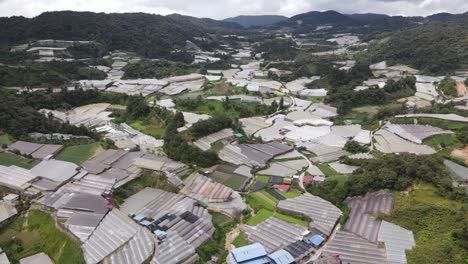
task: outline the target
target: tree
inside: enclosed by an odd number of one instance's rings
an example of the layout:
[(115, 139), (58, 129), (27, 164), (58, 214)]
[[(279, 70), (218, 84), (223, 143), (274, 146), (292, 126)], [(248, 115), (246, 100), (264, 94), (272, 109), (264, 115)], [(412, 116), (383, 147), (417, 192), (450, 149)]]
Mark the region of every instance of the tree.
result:
[(364, 153), (369, 151), (368, 147), (364, 146), (353, 140), (348, 140), (343, 149), (351, 153)]
[(147, 113), (148, 108), (146, 104), (145, 100), (143, 96), (139, 95), (140, 96), (134, 96), (130, 97), (127, 103), (127, 112), (131, 118), (136, 119), (137, 119), (143, 116)]
[(184, 126), (185, 124), (185, 120), (182, 112), (177, 111), (174, 117), (174, 121), (173, 121), (176, 128), (179, 128)]

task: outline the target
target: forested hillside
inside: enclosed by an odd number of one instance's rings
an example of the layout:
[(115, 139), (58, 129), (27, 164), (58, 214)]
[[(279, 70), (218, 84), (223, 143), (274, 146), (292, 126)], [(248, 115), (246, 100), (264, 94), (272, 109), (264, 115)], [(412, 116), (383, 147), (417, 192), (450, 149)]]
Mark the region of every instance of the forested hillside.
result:
[(0, 46), (25, 43), (31, 40), (44, 39), (87, 40), (93, 40), (103, 44), (110, 50), (121, 50), (134, 51), (146, 57), (154, 57), (166, 54), (175, 48), (184, 46), (186, 40), (192, 40), (197, 36), (205, 36), (203, 28), (189, 23), (180, 24), (168, 17), (139, 13), (110, 14), (98, 13), (65, 11), (63, 12), (47, 12), (31, 19), (22, 17), (0, 18)]
[(468, 17), (466, 16), (461, 19), (450, 22), (432, 22), (413, 28), (381, 36), (382, 40), (371, 49), (371, 56), (374, 61), (386, 60), (392, 64), (396, 63), (407, 64), (428, 73), (439, 74), (444, 74), (452, 72), (457, 69), (467, 67), (466, 63), (468, 60)]

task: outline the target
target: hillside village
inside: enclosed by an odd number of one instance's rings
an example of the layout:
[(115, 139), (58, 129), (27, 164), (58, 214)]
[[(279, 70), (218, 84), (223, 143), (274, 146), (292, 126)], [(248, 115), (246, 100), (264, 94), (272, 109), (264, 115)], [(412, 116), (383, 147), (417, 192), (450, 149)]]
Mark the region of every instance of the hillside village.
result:
[[(217, 48), (206, 48), (202, 38), (187, 40), (172, 53), (185, 53), (193, 59), (189, 64), (149, 58), (130, 50), (111, 50), (90, 61), (77, 57), (76, 50), (99, 44), (93, 39), (71, 40), (38, 40), (11, 46), (9, 52), (33, 56), (32, 63), (78, 63), (89, 71), (84, 76), (57, 84), (48, 83), (20, 85), (0, 84), (4, 98), (19, 98), (34, 107), (35, 118), (48, 124), (31, 130), (26, 124), (0, 126), (0, 188), (3, 199), (0, 204), (0, 231), (1, 263), (226, 263), (230, 264), (259, 263), (423, 263), (464, 263), (466, 256), (466, 196), (468, 192), (468, 71), (461, 69), (450, 74), (433, 74), (413, 66), (384, 61), (363, 62), (360, 57), (371, 50), (375, 40), (368, 40), (362, 33), (335, 31), (333, 26), (324, 23), (310, 33), (293, 32), (283, 29), (212, 35)], [(439, 211), (435, 221), (430, 220), (430, 214)], [(438, 261), (447, 257), (442, 254), (451, 254), (449, 262)], [(430, 245), (430, 240), (451, 240)], [(452, 246), (452, 253), (443, 251)]]

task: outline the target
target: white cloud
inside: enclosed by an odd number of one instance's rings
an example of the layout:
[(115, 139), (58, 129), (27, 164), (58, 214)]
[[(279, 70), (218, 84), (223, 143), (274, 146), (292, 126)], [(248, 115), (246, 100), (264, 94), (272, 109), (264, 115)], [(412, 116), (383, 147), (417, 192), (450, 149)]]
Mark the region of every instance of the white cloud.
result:
[(239, 15), (275, 14), (289, 16), (315, 10), (319, 11), (334, 10), (345, 13), (383, 13), (393, 15), (427, 15), (440, 12), (460, 13), (468, 10), (468, 1), (464, 0), (346, 0), (229, 0), (160, 0), (156, 1), (150, 0), (33, 0), (0, 0), (0, 16), (7, 16), (20, 15), (28, 17), (36, 16), (45, 11), (53, 11), (68, 10), (102, 12), (142, 12), (166, 15), (172, 13), (178, 13), (201, 17), (208, 17), (219, 19)]

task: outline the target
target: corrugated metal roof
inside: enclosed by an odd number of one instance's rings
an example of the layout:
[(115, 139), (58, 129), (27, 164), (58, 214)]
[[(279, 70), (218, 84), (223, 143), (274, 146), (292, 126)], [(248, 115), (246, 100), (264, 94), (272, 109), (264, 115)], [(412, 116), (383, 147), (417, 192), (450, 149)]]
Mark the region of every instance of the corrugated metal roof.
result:
[(160, 245), (159, 245), (153, 258), (151, 261), (151, 264), (176, 264), (181, 262), (186, 259), (195, 254), (195, 248), (176, 233), (171, 231), (168, 231), (166, 240)]
[(304, 234), (307, 233), (307, 229), (305, 227), (295, 224), (290, 223), (279, 219), (275, 217), (271, 217), (263, 222), (255, 226), (243, 225), (242, 229), (247, 239), (252, 242), (257, 242), (262, 244), (265, 248), (267, 252), (272, 252), (288, 245), (302, 239)]
[(345, 263), (375, 264), (386, 263), (385, 249), (380, 248), (375, 244), (354, 234), (348, 232), (342, 231), (338, 231), (332, 239), (332, 240), (327, 243), (323, 250), (323, 254), (339, 254), (341, 259)]
[(128, 243), (142, 227), (140, 227), (117, 209), (115, 209), (108, 213), (86, 242), (82, 245), (83, 253), (86, 263), (91, 264), (91, 263), (95, 264), (103, 260), (117, 250)]
[(290, 253), (283, 249), (276, 251), (271, 254), (268, 255), (269, 258), (273, 260), (275, 264), (287, 264), (294, 263), (295, 259), (294, 258)]
[(383, 220), (378, 234), (378, 241), (385, 243), (385, 247), (387, 256), (388, 263), (395, 264), (403, 264), (407, 263), (406, 250), (409, 250), (415, 246), (415, 242), (413, 232), (409, 230), (403, 228), (397, 225), (384, 221)]
[(311, 219), (314, 223), (320, 227), (328, 234), (330, 234), (342, 214), (341, 210), (335, 206), (331, 203), (317, 196), (307, 193), (298, 197), (290, 199), (283, 200), (278, 203), (278, 209), (296, 213), (300, 213)]
[(242, 262), (262, 257), (267, 255), (267, 252), (266, 252), (264, 247), (259, 243), (253, 243), (253, 244), (233, 249), (231, 252), (232, 255), (237, 262)]

